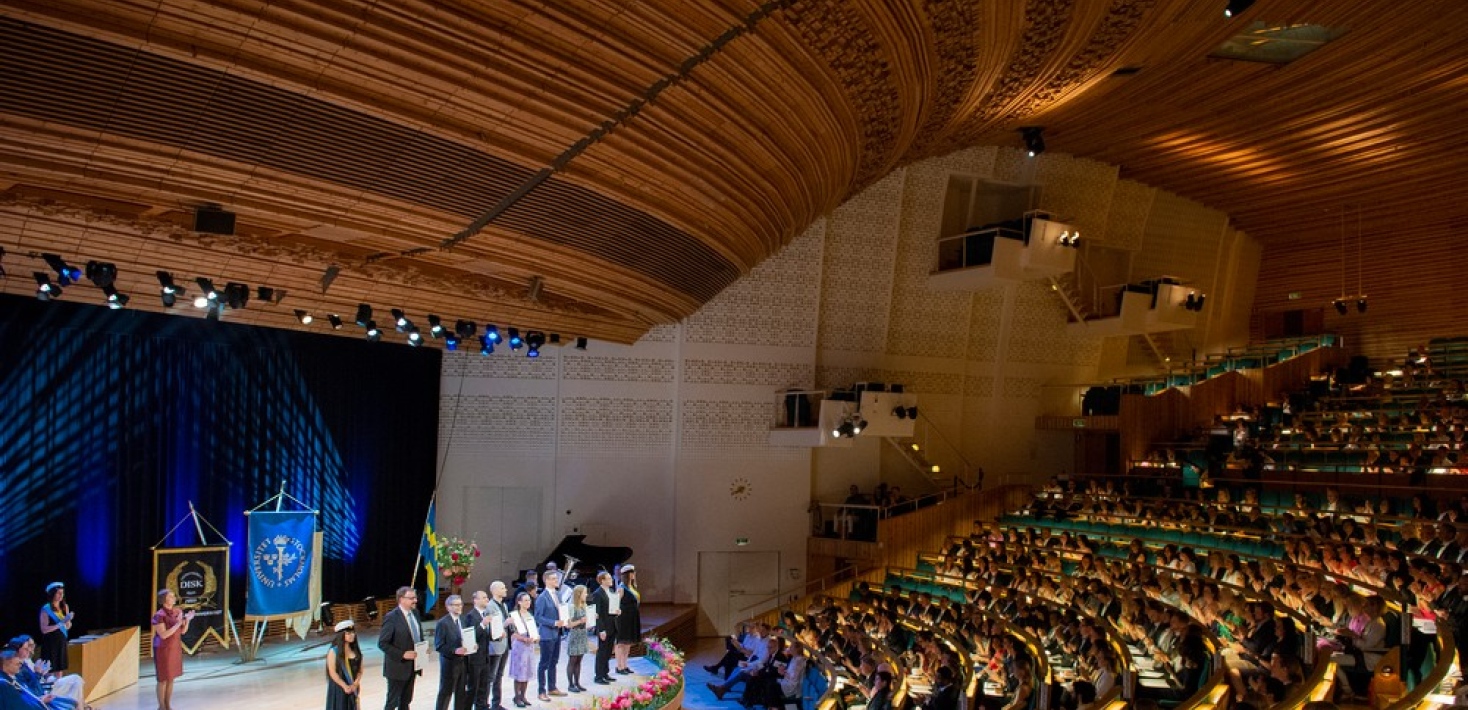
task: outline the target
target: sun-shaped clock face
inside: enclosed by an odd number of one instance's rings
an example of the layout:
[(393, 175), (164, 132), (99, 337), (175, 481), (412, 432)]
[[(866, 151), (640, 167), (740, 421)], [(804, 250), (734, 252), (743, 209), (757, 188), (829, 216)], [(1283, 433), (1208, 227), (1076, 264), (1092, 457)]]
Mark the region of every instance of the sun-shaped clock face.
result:
[(752, 491), (752, 485), (747, 478), (740, 477), (735, 479), (731, 484), (730, 489), (730, 495), (737, 500), (743, 500), (748, 498)]

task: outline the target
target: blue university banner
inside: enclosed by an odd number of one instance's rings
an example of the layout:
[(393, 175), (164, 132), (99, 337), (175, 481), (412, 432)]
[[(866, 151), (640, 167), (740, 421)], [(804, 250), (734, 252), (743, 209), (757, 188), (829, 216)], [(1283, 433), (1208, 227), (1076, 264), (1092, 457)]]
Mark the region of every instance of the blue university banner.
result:
[(274, 512), (255, 511), (248, 515), (248, 580), (246, 598), (246, 618), (271, 618), (293, 616), (311, 611), (310, 583), (315, 562), (312, 554), (316, 515), (314, 511)]

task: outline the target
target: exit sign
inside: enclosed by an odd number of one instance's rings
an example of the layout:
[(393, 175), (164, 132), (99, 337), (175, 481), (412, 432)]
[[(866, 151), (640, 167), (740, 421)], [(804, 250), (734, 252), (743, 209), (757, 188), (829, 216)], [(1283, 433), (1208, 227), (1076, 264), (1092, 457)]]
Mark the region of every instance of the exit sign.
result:
[(1289, 300), (1300, 300), (1302, 297), (1302, 292), (1291, 292), (1287, 295)]
[(749, 538), (745, 537), (736, 538), (735, 544), (738, 546), (747, 546), (749, 543)]
[(1078, 429), (1087, 427), (1087, 422), (1085, 418), (1075, 418), (1072, 423), (1073, 427)]

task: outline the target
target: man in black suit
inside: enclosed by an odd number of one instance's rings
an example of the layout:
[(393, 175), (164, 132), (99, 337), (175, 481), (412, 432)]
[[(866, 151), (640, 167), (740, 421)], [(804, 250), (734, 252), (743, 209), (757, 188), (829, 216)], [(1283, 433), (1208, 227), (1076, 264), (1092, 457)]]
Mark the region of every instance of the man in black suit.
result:
[(590, 594), (590, 601), (595, 610), (596, 626), (592, 633), (598, 644), (594, 661), (594, 680), (596, 684), (607, 685), (613, 682), (610, 678), (610, 667), (615, 641), (615, 617), (610, 612), (610, 596), (613, 590), (612, 576), (607, 571), (600, 571), (596, 577), (598, 587)]
[[(481, 590), (473, 594), (473, 608), (465, 614), (466, 627), (474, 627), (479, 648), (476, 653), (468, 655), (466, 685), (470, 691), (473, 710), (502, 710), (500, 685), (507, 653), (509, 637), (507, 631), (508, 613), (502, 602), (507, 590), (504, 582), (496, 581), (491, 584), (489, 594)], [(493, 632), (498, 627), (499, 637), (494, 637)]]
[(387, 681), (387, 697), (385, 710), (408, 710), (412, 700), (415, 677), (422, 673), (414, 668), (416, 656), (415, 644), (423, 640), (422, 630), (414, 608), (417, 602), (417, 594), (413, 588), (404, 586), (396, 591), (398, 607), (384, 617), (377, 647), (384, 653), (383, 674)]
[(958, 710), (960, 691), (957, 685), (954, 673), (951, 667), (945, 665), (938, 669), (936, 681), (931, 694), (923, 706), (926, 710)]
[(447, 615), (440, 619), (435, 629), (435, 649), (440, 657), (440, 684), (436, 706), (437, 710), (447, 710), (451, 698), (455, 710), (468, 710), (471, 700), (466, 683), (466, 660), (468, 653), (463, 644), (464, 638), (461, 626), (463, 602), (459, 595), (451, 595), (445, 600)]

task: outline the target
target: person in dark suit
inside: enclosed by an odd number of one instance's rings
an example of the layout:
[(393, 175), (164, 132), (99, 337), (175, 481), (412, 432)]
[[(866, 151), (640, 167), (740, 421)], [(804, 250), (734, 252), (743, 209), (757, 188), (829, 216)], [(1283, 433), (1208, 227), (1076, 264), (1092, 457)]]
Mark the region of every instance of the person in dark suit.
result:
[(597, 587), (591, 594), (589, 600), (595, 610), (596, 625), (591, 634), (598, 642), (594, 662), (594, 680), (596, 684), (606, 685), (613, 682), (610, 676), (610, 664), (616, 639), (615, 618), (610, 612), (610, 605), (613, 588), (612, 576), (607, 571), (600, 571), (596, 576)]
[(384, 616), (377, 647), (384, 653), (383, 674), (387, 681), (387, 696), (385, 710), (408, 710), (412, 700), (415, 678), (422, 673), (414, 668), (416, 656), (414, 646), (423, 639), (422, 629), (415, 611), (418, 596), (413, 588), (404, 586), (396, 591), (398, 607)]
[(892, 674), (888, 671), (881, 670), (876, 672), (873, 690), (867, 704), (867, 710), (891, 710), (891, 688), (893, 680)]
[(924, 710), (958, 710), (960, 691), (952, 668), (946, 665), (940, 667), (937, 672), (936, 682), (932, 692), (923, 705)]
[(447, 710), (452, 699), (454, 710), (468, 710), (471, 698), (469, 694), (466, 679), (466, 664), (468, 653), (463, 645), (464, 635), (462, 610), (463, 604), (460, 595), (451, 595), (445, 600), (447, 615), (440, 619), (435, 629), (435, 649), (439, 655), (440, 683), (436, 706), (437, 710)]
[(559, 601), (560, 576), (558, 572), (549, 570), (541, 577), (545, 584), (545, 591), (536, 598), (534, 605), (534, 617), (540, 637), (540, 659), (537, 671), (538, 699), (543, 702), (549, 702), (551, 696), (566, 696), (565, 692), (557, 689), (557, 668), (561, 647), (561, 633), (566, 623), (561, 619)]
[[(469, 656), (466, 683), (471, 692), (473, 710), (505, 710), (501, 703), (501, 683), (509, 644), (508, 623), (508, 612), (503, 603), (508, 589), (503, 582), (495, 581), (490, 585), (489, 592), (480, 591), (473, 594), (474, 608), (465, 614), (466, 624), (474, 626), (479, 646), (478, 652)], [(497, 627), (500, 636), (495, 637), (493, 633)]]

